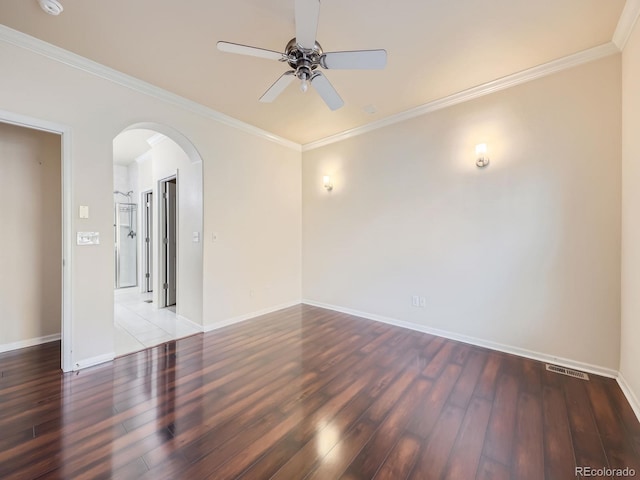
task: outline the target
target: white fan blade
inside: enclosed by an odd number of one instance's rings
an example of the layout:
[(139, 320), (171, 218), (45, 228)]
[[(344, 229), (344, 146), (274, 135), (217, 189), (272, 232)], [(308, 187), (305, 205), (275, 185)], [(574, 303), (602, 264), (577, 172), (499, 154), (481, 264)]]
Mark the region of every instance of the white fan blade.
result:
[(332, 52), (327, 53), (322, 56), (320, 62), (321, 66), (327, 69), (382, 69), (386, 66), (387, 54), (386, 50), (363, 50), (359, 51), (354, 51)]
[(312, 76), (311, 83), (316, 90), (331, 110), (336, 110), (343, 106), (344, 102), (327, 78), (322, 73), (318, 72)]
[(221, 41), (217, 42), (217, 48), (221, 51), (225, 52), (258, 57), (267, 59), (280, 60), (285, 60), (286, 56), (282, 53), (250, 46)]
[(296, 78), (294, 74), (295, 72), (292, 70), (284, 73), (262, 96), (259, 100), (260, 102), (267, 103), (273, 102), (286, 88)]
[(301, 47), (308, 50), (312, 49), (315, 45), (320, 5), (320, 0), (295, 0), (295, 7), (296, 42)]

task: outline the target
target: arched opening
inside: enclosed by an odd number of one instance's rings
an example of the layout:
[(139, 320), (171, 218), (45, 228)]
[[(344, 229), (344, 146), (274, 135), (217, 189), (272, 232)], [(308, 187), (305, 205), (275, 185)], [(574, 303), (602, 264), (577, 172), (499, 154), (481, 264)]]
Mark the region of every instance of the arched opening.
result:
[(202, 331), (202, 275), (203, 181), (201, 157), (191, 142), (181, 134), (170, 127), (153, 123), (141, 123), (130, 126), (115, 137), (113, 142), (114, 268), (114, 324), (116, 357)]

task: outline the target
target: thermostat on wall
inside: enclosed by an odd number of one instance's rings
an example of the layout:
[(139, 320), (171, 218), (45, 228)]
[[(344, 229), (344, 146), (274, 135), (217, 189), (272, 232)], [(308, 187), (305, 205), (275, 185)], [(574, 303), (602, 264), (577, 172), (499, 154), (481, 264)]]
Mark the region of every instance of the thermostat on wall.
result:
[(97, 245), (100, 243), (99, 238), (99, 232), (77, 232), (77, 245)]

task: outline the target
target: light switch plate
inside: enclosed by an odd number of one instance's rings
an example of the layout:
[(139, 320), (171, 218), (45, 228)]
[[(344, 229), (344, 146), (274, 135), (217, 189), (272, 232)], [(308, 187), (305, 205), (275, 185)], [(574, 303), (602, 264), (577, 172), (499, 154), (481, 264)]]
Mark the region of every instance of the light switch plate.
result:
[(99, 245), (100, 241), (99, 240), (99, 232), (77, 232), (77, 245)]
[(79, 208), (79, 218), (84, 219), (88, 219), (89, 217), (89, 208), (90, 207), (81, 205)]

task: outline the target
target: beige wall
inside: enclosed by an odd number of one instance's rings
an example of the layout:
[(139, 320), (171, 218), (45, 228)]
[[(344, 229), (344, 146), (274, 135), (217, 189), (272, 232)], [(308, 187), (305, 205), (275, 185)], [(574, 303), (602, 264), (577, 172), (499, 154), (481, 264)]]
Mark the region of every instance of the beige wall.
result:
[[(453, 107), (304, 153), (303, 158), (303, 299), (341, 307), (615, 370), (619, 361), (620, 323), (620, 55), (616, 55)], [(474, 145), (487, 141), (492, 164), (482, 171), (474, 166)], [(325, 173), (333, 176), (335, 188), (328, 194), (320, 184)], [(425, 296), (426, 307), (412, 307), (412, 295)]]
[[(71, 128), (71, 150), (73, 231), (98, 231), (102, 235), (99, 246), (72, 247), (72, 341), (74, 366), (81, 367), (96, 359), (103, 359), (114, 351), (113, 338), (113, 140), (123, 129), (140, 122), (151, 122), (172, 127), (190, 140), (203, 158), (204, 193), (203, 294), (203, 324), (212, 325), (298, 300), (300, 296), (300, 152), (257, 137), (182, 108), (4, 42), (0, 42), (0, 65), (6, 66), (0, 76), (0, 104), (3, 110), (65, 125)], [(89, 205), (90, 219), (77, 219), (78, 205)], [(211, 242), (211, 232), (219, 232), (220, 243)], [(258, 212), (268, 217), (255, 222)], [(251, 297), (251, 289), (260, 292)]]
[(620, 371), (636, 397), (636, 408), (640, 407), (640, 340), (640, 27), (637, 23), (634, 30), (623, 52), (622, 59), (622, 96), (623, 100), (622, 119), (622, 323)]
[[(281, 147), (255, 138), (243, 138), (237, 133), (228, 139), (235, 144), (238, 152), (235, 161), (215, 163), (214, 168), (204, 168), (205, 188), (205, 209), (210, 205), (211, 209), (205, 217), (205, 243), (212, 247), (209, 251), (205, 250), (205, 278), (210, 280), (211, 292), (215, 300), (204, 304), (205, 323), (223, 323), (225, 319), (243, 317), (241, 305), (250, 305), (250, 311), (263, 310), (270, 305), (284, 304), (288, 299), (295, 300), (286, 292), (296, 292), (300, 301), (301, 277), (301, 171), (300, 152), (288, 151), (288, 155), (277, 155)], [(228, 153), (219, 151), (220, 158), (227, 158)], [(290, 275), (290, 271), (296, 271), (299, 276)], [(259, 151), (262, 155), (254, 155), (253, 151)]]
[(9, 344), (27, 345), (31, 340), (61, 333), (62, 208), (61, 199), (61, 147), (60, 136), (0, 123), (0, 176), (4, 182), (0, 192), (0, 309), (0, 351)]
[[(0, 104), (4, 110), (66, 125), (71, 128), (72, 208), (75, 216), (79, 205), (90, 205), (91, 219), (72, 218), (72, 231), (101, 231), (102, 243), (95, 247), (72, 247), (73, 362), (80, 364), (113, 352), (112, 140), (123, 128), (145, 121), (170, 126), (188, 137), (203, 157), (203, 325), (213, 326), (300, 299), (301, 288), (306, 299), (392, 318), (490, 341), (615, 369), (620, 359), (620, 185), (621, 85), (619, 56), (614, 56), (304, 154), (301, 170), (300, 153), (14, 46), (0, 42), (0, 65), (12, 65), (0, 77)], [(473, 166), (473, 147), (482, 140), (489, 143), (492, 165), (484, 171)], [(636, 32), (625, 53), (625, 100), (631, 96), (629, 69), (638, 41)], [(622, 366), (634, 385), (634, 348), (622, 348)], [(626, 258), (632, 258), (632, 213), (627, 207), (629, 219), (625, 227)], [(335, 190), (329, 194), (320, 186), (323, 173), (334, 176)], [(426, 297), (426, 307), (411, 307), (412, 294)], [(630, 295), (623, 297), (626, 319), (633, 318)], [(624, 174), (634, 178), (627, 154)], [(627, 269), (622, 278), (633, 280), (635, 270)], [(636, 336), (632, 322), (625, 323), (628, 332)], [(625, 107), (625, 119), (638, 115)]]

